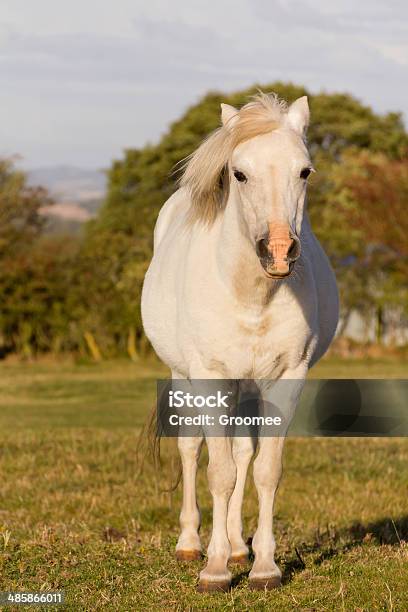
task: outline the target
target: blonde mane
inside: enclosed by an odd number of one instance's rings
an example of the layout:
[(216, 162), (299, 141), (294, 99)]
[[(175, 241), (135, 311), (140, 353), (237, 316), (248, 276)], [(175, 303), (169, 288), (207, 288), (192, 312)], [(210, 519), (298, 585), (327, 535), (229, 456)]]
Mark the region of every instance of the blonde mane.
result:
[(276, 95), (260, 92), (238, 111), (238, 119), (214, 131), (184, 162), (184, 170), (180, 181), (180, 185), (188, 189), (192, 202), (190, 212), (191, 221), (200, 220), (206, 223), (211, 224), (225, 205), (228, 198), (229, 188), (227, 165), (233, 151), (237, 145), (256, 136), (264, 134), (278, 128), (287, 109), (286, 103), (278, 99)]

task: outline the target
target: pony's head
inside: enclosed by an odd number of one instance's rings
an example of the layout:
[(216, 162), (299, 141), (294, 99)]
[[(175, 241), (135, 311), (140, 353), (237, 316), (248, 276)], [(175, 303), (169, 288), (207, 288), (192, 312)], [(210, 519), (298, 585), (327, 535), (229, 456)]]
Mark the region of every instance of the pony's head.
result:
[(301, 97), (288, 107), (275, 96), (260, 93), (239, 110), (229, 105), (222, 104), (222, 126), (211, 135), (187, 160), (181, 184), (189, 189), (192, 202), (191, 218), (211, 224), (226, 205), (237, 206), (244, 230), (253, 245), (266, 275), (272, 278), (283, 278), (289, 274), (300, 254), (300, 232), (303, 216), (307, 178), (313, 169), (305, 143), (305, 134), (309, 120), (309, 111), (307, 97)]

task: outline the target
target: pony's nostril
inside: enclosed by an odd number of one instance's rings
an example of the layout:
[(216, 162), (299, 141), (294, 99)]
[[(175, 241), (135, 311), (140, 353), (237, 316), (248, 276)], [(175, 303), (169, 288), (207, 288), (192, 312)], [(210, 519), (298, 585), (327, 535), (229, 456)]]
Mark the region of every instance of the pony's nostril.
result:
[(256, 244), (256, 250), (258, 257), (262, 259), (263, 258), (269, 257), (268, 244), (268, 240), (265, 238), (258, 240)]
[(288, 251), (288, 258), (294, 257), (296, 248), (296, 243), (293, 239), (290, 247)]
[(287, 261), (289, 262), (293, 262), (297, 260), (300, 254), (300, 243), (299, 239), (295, 236), (292, 236), (292, 242), (288, 251), (287, 256)]

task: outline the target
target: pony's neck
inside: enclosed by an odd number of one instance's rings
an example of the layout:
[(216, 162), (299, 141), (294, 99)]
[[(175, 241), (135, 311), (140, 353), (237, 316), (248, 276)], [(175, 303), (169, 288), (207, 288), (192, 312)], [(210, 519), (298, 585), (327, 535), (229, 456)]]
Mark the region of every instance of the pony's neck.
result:
[(224, 282), (229, 286), (230, 290), (239, 301), (252, 306), (265, 306), (271, 298), (276, 287), (276, 281), (266, 278), (263, 272), (253, 244), (246, 229), (245, 223), (239, 212), (239, 205), (231, 191), (221, 220), (217, 252), (217, 258), (218, 266)]

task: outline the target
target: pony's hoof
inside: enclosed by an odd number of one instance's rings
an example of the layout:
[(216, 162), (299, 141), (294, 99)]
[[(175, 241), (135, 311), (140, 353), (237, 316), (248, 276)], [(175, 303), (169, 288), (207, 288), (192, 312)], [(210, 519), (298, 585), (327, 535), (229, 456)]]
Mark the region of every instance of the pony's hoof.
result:
[(231, 583), (229, 580), (217, 581), (200, 580), (197, 586), (197, 591), (201, 593), (224, 592), (228, 592), (230, 588)]
[(248, 554), (243, 553), (245, 554), (233, 555), (230, 557), (229, 561), (231, 564), (240, 565), (245, 565), (249, 562), (249, 558)]
[(182, 562), (197, 561), (202, 559), (202, 554), (200, 550), (176, 550), (176, 557), (177, 561)]
[(257, 590), (261, 591), (266, 590), (272, 590), (279, 587), (281, 584), (281, 576), (272, 576), (267, 578), (255, 578), (249, 580), (249, 588), (252, 590)]

